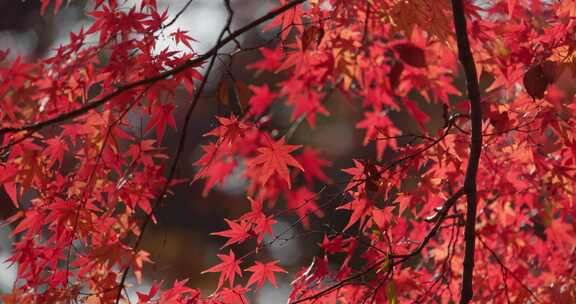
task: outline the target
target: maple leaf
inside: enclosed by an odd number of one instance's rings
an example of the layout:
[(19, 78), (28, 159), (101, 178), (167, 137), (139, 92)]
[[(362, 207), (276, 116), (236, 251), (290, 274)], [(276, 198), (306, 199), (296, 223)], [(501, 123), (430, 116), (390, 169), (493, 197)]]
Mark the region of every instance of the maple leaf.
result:
[[(181, 104), (176, 92), (181, 86), (192, 96), (206, 96), (202, 72), (213, 58), (252, 48), (238, 36), (249, 31), (274, 29), (275, 47), (254, 47), (262, 57), (255, 62), (239, 61), (250, 70), (275, 73), (250, 84), (230, 76), (217, 90), (221, 103), (230, 106), (230, 92), (235, 91), (243, 116), (218, 117), (191, 102), (196, 125), (207, 125), (217, 119), (218, 127), (205, 134), (212, 142), (203, 146), (195, 179), (205, 179), (204, 195), (217, 184), (223, 184), (240, 164), (246, 163), (247, 195), (254, 195), (250, 210), (213, 235), (224, 237), (225, 248), (256, 239), (256, 247), (246, 249), (256, 253), (283, 211), (296, 213), (306, 227), (310, 213), (321, 214), (315, 199), (326, 199), (311, 190), (331, 182), (323, 170), (330, 165), (314, 150), (296, 148), (278, 139), (276, 127), (305, 118), (312, 127), (321, 113), (345, 127), (354, 116), (363, 117), (353, 128), (365, 130), (364, 145), (376, 144), (376, 159), (357, 150), (365, 158), (344, 171), (351, 175), (347, 188), (335, 198), (348, 197), (337, 209), (350, 211), (342, 229), (326, 235), (319, 247), (324, 253), (295, 275), (290, 302), (312, 296), (310, 303), (356, 303), (365, 300), (371, 286), (383, 286), (373, 294), (373, 303), (400, 303), (427, 296), (421, 287), (435, 280), (435, 271), (448, 258), (462, 261), (466, 250), (449, 250), (455, 229), (434, 229), (427, 220), (437, 218), (446, 198), (439, 194), (456, 191), (465, 177), (473, 126), (475, 107), (467, 100), (452, 100), (462, 86), (450, 1), (276, 0), (276, 7), (240, 27), (233, 26), (200, 54), (175, 50), (195, 45), (187, 30), (177, 29), (167, 32), (171, 43), (162, 50), (157, 38), (163, 35), (177, 10), (158, 10), (157, 0), (128, 1), (94, 0), (86, 13), (93, 21), (87, 30), (80, 29), (46, 57), (13, 58), (14, 52), (0, 51), (0, 182), (6, 201), (24, 209), (8, 219), (14, 239), (13, 255), (7, 260), (18, 265), (16, 282), (10, 294), (0, 297), (6, 303), (66, 302), (108, 303), (127, 300), (116, 296), (121, 272), (141, 278), (150, 258), (146, 252), (129, 248), (124, 241), (144, 233), (142, 223), (155, 222), (153, 202), (164, 198), (181, 179), (166, 179), (166, 169), (173, 161), (161, 144), (167, 126), (175, 128), (174, 113)], [(573, 130), (576, 108), (573, 98), (576, 58), (573, 35), (576, 0), (552, 1), (494, 1), (463, 1), (461, 11), (469, 21), (455, 27), (469, 36), (478, 77), (482, 79), (482, 113), (486, 138), (477, 172), (478, 202), (484, 202), (476, 231), (484, 254), (475, 258), (474, 289), (483, 291), (479, 297), (495, 301), (574, 303), (573, 259), (576, 140)], [(211, 295), (201, 299), (199, 290), (186, 287), (186, 281), (176, 281), (173, 287), (162, 291), (158, 282), (137, 297), (142, 303), (248, 304), (248, 291), (276, 284), (277, 274), (285, 271), (274, 262), (253, 264), (247, 284), (232, 286), (244, 272), (233, 251), (221, 255), (218, 264), (205, 271), (219, 273), (219, 288)], [(452, 119), (454, 130), (436, 141), (416, 136), (402, 136), (400, 150), (395, 140), (401, 132), (393, 124), (439, 127)], [(392, 247), (397, 255), (417, 256), (428, 265), (392, 268), (386, 254)], [(70, 0), (39, 0), (42, 14), (56, 13)], [(322, 101), (329, 96), (346, 99), (356, 114), (347, 113)], [(281, 98), (290, 109), (290, 115), (263, 115)], [(370, 268), (376, 272), (359, 284), (343, 284), (354, 274)], [(449, 105), (435, 122), (427, 114), (439, 102)], [(393, 112), (406, 112), (414, 121), (392, 123)], [(449, 292), (431, 294), (442, 303), (453, 300)], [(339, 140), (338, 135), (325, 133), (321, 146)], [(505, 264), (528, 289), (501, 270)], [(149, 113), (145, 128), (132, 118)], [(394, 281), (381, 282), (388, 270), (394, 270)], [(223, 68), (230, 72), (239, 70), (230, 59)], [(387, 147), (396, 158), (381, 161)], [(142, 133), (155, 129), (154, 139), (144, 139)], [(457, 224), (458, 218), (446, 217), (446, 225)], [(446, 287), (461, 283), (446, 277)], [(353, 235), (342, 235), (353, 227), (360, 228)], [(463, 263), (456, 263), (453, 270), (462, 273)], [(290, 188), (296, 177), (305, 184)], [(78, 286), (83, 286), (90, 295), (78, 294)], [(371, 245), (359, 251), (360, 239)], [(286, 210), (278, 210), (279, 201), (286, 203)], [(503, 294), (502, 284), (510, 286)]]
[(194, 299), (197, 299), (200, 295), (200, 291), (196, 289), (190, 288), (184, 285), (187, 283), (188, 279), (186, 279), (181, 281), (175, 280), (173, 287), (167, 290), (163, 291), (160, 297), (157, 302), (158, 303), (195, 303)]
[(213, 136), (218, 137), (221, 142), (230, 144), (234, 142), (238, 137), (243, 137), (245, 133), (250, 127), (238, 119), (234, 114), (230, 118), (222, 117), (216, 117), (220, 124), (220, 126), (205, 134), (204, 135), (205, 137), (209, 136)]
[(329, 239), (325, 234), (322, 241), (323, 242), (319, 245), (325, 250), (325, 252), (329, 254), (333, 254), (341, 252), (345, 252), (349, 251), (349, 248), (348, 248), (350, 244), (353, 240), (353, 238), (348, 238), (344, 239), (343, 235), (339, 235), (333, 239)]
[(195, 181), (200, 178), (206, 178), (206, 182), (202, 194), (203, 196), (207, 196), (211, 189), (218, 184), (223, 185), (227, 177), (232, 174), (236, 166), (236, 162), (230, 162), (223, 160), (215, 161), (203, 168), (201, 170), (194, 178), (193, 181)]
[(308, 214), (313, 214), (320, 218), (324, 216), (324, 214), (321, 209), (318, 208), (316, 201), (318, 195), (312, 192), (305, 187), (300, 187), (296, 190), (288, 193), (287, 200), (287, 204), (289, 209), (297, 214), (299, 219), (301, 220), (304, 227), (308, 229), (309, 225)]
[[(366, 134), (363, 143), (365, 146), (372, 140), (376, 140), (377, 156), (378, 160), (383, 156), (385, 148), (389, 146), (394, 149), (398, 148), (395, 139), (384, 140), (387, 137), (393, 137), (400, 134), (400, 131), (396, 128), (388, 117), (387, 113), (383, 111), (377, 111), (373, 112), (365, 112), (365, 119), (356, 124), (356, 127), (366, 129)], [(379, 138), (381, 136), (384, 138)]]
[(274, 216), (265, 216), (263, 213), (262, 216), (257, 218), (255, 222), (255, 226), (253, 230), (254, 233), (257, 237), (257, 243), (259, 244), (263, 241), (266, 234), (271, 235), (273, 231), (271, 226), (278, 222), (272, 217)]
[(181, 43), (185, 44), (188, 48), (192, 49), (192, 47), (190, 43), (196, 41), (191, 37), (188, 34), (187, 36), (188, 31), (187, 31), (179, 29), (175, 32), (170, 34), (170, 36), (172, 36), (176, 42), (177, 43)]
[(225, 288), (217, 294), (220, 301), (217, 303), (228, 304), (244, 304), (249, 303), (248, 298), (247, 300), (246, 294), (249, 290), (245, 288), (240, 285), (235, 286), (237, 287), (231, 288)]
[(210, 234), (228, 238), (227, 242), (220, 248), (224, 248), (231, 245), (238, 243), (238, 244), (243, 242), (250, 237), (249, 230), (246, 224), (242, 223), (239, 224), (233, 221), (225, 219), (226, 223), (229, 225), (230, 229), (224, 231), (212, 233)]
[(253, 222), (257, 221), (260, 217), (265, 216), (263, 212), (263, 202), (261, 198), (259, 198), (255, 199), (249, 196), (247, 197), (250, 202), (251, 207), (251, 211), (248, 212), (244, 214), (241, 218), (241, 220), (244, 220), (249, 222)]
[(176, 129), (176, 123), (172, 114), (176, 106), (172, 103), (162, 105), (164, 104), (157, 103), (153, 111), (150, 119), (145, 129), (145, 132), (149, 131), (151, 128), (156, 127), (156, 133), (157, 141), (159, 144), (162, 140), (164, 135), (166, 125), (169, 125), (172, 129)]
[(225, 280), (227, 279), (231, 287), (233, 286), (234, 280), (237, 273), (242, 278), (242, 271), (240, 267), (241, 260), (237, 260), (233, 251), (231, 249), (228, 255), (222, 254), (217, 255), (222, 261), (222, 263), (216, 265), (206, 270), (201, 272), (202, 274), (207, 273), (216, 272), (220, 273), (218, 285), (218, 290), (222, 287)]
[(249, 88), (254, 94), (249, 100), (248, 102), (250, 106), (250, 113), (255, 116), (259, 116), (264, 113), (267, 109), (278, 96), (278, 94), (270, 93), (268, 85), (258, 86), (250, 85)]
[(304, 270), (299, 272), (298, 277), (290, 284), (294, 287), (289, 297), (290, 302), (289, 303), (297, 299), (297, 297), (301, 291), (305, 291), (310, 285), (322, 280), (328, 276), (330, 272), (329, 269), (329, 263), (327, 255), (323, 255), (322, 258), (314, 257), (312, 261), (308, 267)]
[(330, 115), (326, 108), (322, 105), (321, 100), (321, 95), (312, 91), (308, 91), (307, 93), (303, 94), (299, 94), (292, 96), (288, 99), (288, 103), (294, 106), (291, 118), (293, 121), (300, 117), (304, 115), (311, 127), (315, 127), (316, 123), (316, 114), (321, 114), (325, 116)]
[[(233, 159), (227, 156), (230, 150), (230, 145), (224, 144), (208, 143), (210, 144), (201, 146), (202, 150), (204, 150), (204, 155), (193, 164), (196, 166), (200, 166), (200, 170), (195, 175), (191, 183), (193, 183), (200, 179), (206, 179), (206, 181), (202, 194), (204, 196), (208, 195), (209, 191), (218, 184), (223, 184), (228, 176), (232, 174), (238, 163)], [(220, 141), (225, 141), (227, 137), (220, 137)], [(223, 133), (228, 134), (228, 131)]]
[(47, 146), (45, 152), (54, 164), (57, 160), (60, 167), (63, 165), (64, 154), (68, 151), (68, 146), (64, 140), (59, 136), (57, 137), (49, 138), (44, 142), (49, 145)]
[[(263, 29), (267, 31), (279, 26), (280, 28), (280, 35), (282, 40), (285, 41), (290, 33), (292, 29), (296, 29), (297, 32), (301, 33), (303, 30), (303, 26), (304, 22), (302, 20), (304, 13), (303, 7), (299, 5), (283, 13), (278, 15), (268, 24)], [(289, 2), (287, 0), (280, 0), (281, 4), (284, 5)]]
[(136, 293), (138, 298), (139, 302), (143, 303), (147, 303), (147, 302), (152, 300), (160, 290), (160, 288), (163, 282), (158, 282), (154, 281), (151, 286), (149, 291), (147, 294), (139, 292)]
[(262, 287), (266, 281), (269, 281), (274, 287), (278, 287), (275, 276), (275, 272), (287, 273), (287, 271), (276, 265), (278, 261), (274, 261), (269, 263), (262, 263), (256, 260), (255, 265), (250, 267), (246, 268), (246, 271), (253, 272), (246, 286), (250, 286), (256, 283), (258, 288), (262, 288)]
[(282, 49), (284, 49), (280, 43), (275, 49), (271, 49), (265, 48), (260, 49), (260, 52), (264, 58), (256, 63), (246, 66), (250, 69), (257, 69), (262, 71), (266, 71), (273, 72), (281, 66), (282, 62), (283, 53)]
[(289, 153), (294, 151), (300, 148), (300, 145), (286, 145), (284, 137), (275, 142), (271, 140), (268, 140), (268, 146), (259, 148), (257, 150), (259, 155), (248, 161), (248, 167), (260, 167), (263, 173), (258, 177), (258, 181), (262, 184), (265, 184), (273, 174), (277, 174), (288, 184), (288, 188), (291, 188), (291, 184), (288, 166), (294, 167), (304, 171), (300, 164)]
[(132, 262), (133, 264), (134, 274), (136, 278), (138, 284), (142, 284), (142, 276), (143, 266), (145, 262), (148, 263), (153, 263), (153, 262), (149, 257), (150, 255), (151, 254), (143, 250), (140, 250), (134, 257)]
[(344, 228), (344, 231), (348, 230), (349, 228), (357, 222), (362, 226), (369, 217), (374, 207), (373, 204), (374, 204), (370, 199), (366, 197), (366, 194), (362, 193), (355, 193), (353, 200), (343, 205), (336, 208), (336, 210), (348, 210), (352, 212), (349, 220), (347, 224)]
[(296, 157), (299, 163), (306, 169), (304, 172), (304, 177), (310, 186), (315, 178), (323, 182), (328, 183), (332, 180), (323, 172), (322, 167), (331, 165), (331, 162), (321, 158), (319, 150), (307, 147), (305, 147), (302, 153)]
[(407, 109), (411, 116), (415, 118), (421, 129), (425, 132), (426, 130), (425, 123), (427, 123), (430, 119), (431, 118), (418, 107), (416, 103), (404, 97), (403, 101)]
[(542, 99), (547, 89), (548, 85), (554, 83), (556, 76), (556, 69), (555, 64), (550, 61), (548, 61), (543, 64), (539, 64), (532, 67), (526, 72), (523, 78), (524, 86), (527, 92), (532, 98), (537, 99)]
[(272, 235), (272, 225), (278, 222), (271, 216), (267, 216), (263, 213), (262, 208), (262, 201), (259, 199), (255, 199), (248, 197), (251, 204), (251, 210), (243, 215), (239, 220), (252, 224), (252, 232), (256, 235), (257, 239), (257, 243), (259, 244), (263, 241), (266, 234)]

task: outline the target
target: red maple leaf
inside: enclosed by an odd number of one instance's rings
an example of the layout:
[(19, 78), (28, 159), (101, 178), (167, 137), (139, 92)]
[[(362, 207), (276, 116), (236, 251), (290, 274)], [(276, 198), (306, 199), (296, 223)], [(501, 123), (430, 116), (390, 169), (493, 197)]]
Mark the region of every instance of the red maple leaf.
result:
[(408, 111), (412, 117), (416, 119), (418, 124), (423, 131), (426, 131), (426, 128), (424, 124), (428, 122), (430, 119), (430, 117), (420, 109), (416, 103), (411, 100), (404, 98), (403, 101)]
[(205, 134), (204, 135), (205, 137), (212, 136), (218, 137), (221, 142), (230, 144), (234, 142), (238, 137), (243, 137), (245, 133), (250, 127), (238, 119), (234, 114), (230, 118), (222, 117), (216, 117), (220, 124), (220, 126)]
[(144, 250), (140, 250), (137, 254), (134, 255), (132, 263), (132, 266), (134, 270), (134, 274), (136, 278), (138, 284), (141, 284), (142, 280), (142, 276), (144, 263), (153, 263), (153, 261), (149, 258), (150, 254)]
[[(207, 196), (211, 189), (218, 184), (223, 185), (227, 177), (233, 172), (236, 167), (236, 163), (232, 161), (227, 161), (223, 160), (221, 161), (212, 161), (200, 170), (196, 175), (193, 180), (193, 182), (201, 178), (206, 178), (206, 182), (202, 194), (203, 196)], [(211, 148), (211, 146), (203, 146), (202, 149), (207, 149)], [(195, 165), (200, 165), (199, 163), (195, 163)], [(206, 160), (204, 158), (200, 160)]]
[(321, 95), (314, 92), (309, 91), (304, 94), (298, 94), (288, 99), (288, 103), (294, 106), (291, 119), (294, 121), (295, 120), (302, 116), (305, 116), (309, 124), (313, 127), (316, 125), (316, 114), (321, 114), (325, 116), (330, 115), (326, 108), (322, 104)]
[(314, 178), (327, 183), (331, 181), (322, 170), (322, 166), (330, 166), (331, 162), (320, 157), (320, 150), (306, 147), (303, 150), (302, 154), (296, 157), (296, 158), (301, 165), (307, 169), (304, 173), (304, 176), (308, 184), (312, 185)]
[(179, 29), (175, 32), (170, 34), (170, 36), (172, 36), (176, 42), (176, 43), (180, 43), (180, 42), (184, 44), (189, 48), (192, 49), (192, 47), (190, 43), (191, 42), (195, 41), (193, 38), (188, 35), (187, 34), (188, 31), (187, 31)]
[(336, 210), (348, 210), (352, 212), (352, 213), (348, 222), (344, 229), (344, 232), (357, 222), (360, 222), (361, 227), (362, 226), (371, 213), (373, 209), (373, 202), (362, 193), (355, 193), (354, 199), (351, 201), (343, 205), (336, 208)]
[(300, 145), (286, 145), (284, 137), (276, 142), (269, 140), (269, 146), (258, 148), (259, 155), (249, 161), (248, 164), (249, 168), (257, 167), (261, 167), (261, 173), (258, 180), (261, 184), (265, 184), (274, 173), (278, 174), (288, 185), (289, 189), (291, 185), (288, 166), (295, 167), (303, 171), (305, 170), (301, 166), (289, 153), (301, 147)]
[(324, 216), (324, 214), (321, 209), (319, 209), (316, 203), (318, 196), (317, 194), (312, 192), (305, 187), (300, 187), (293, 191), (288, 193), (287, 198), (287, 203), (289, 210), (295, 212), (305, 228), (309, 228), (309, 222), (308, 215), (313, 213), (315, 215), (320, 218)]
[(68, 146), (61, 136), (50, 138), (45, 141), (48, 145), (45, 150), (46, 154), (50, 160), (51, 164), (54, 164), (57, 160), (60, 167), (62, 166), (65, 153), (69, 151)]
[(163, 291), (159, 299), (154, 302), (161, 303), (178, 303), (187, 302), (183, 299), (189, 299), (190, 301), (186, 303), (196, 303), (192, 299), (197, 299), (200, 295), (199, 290), (191, 288), (185, 286), (188, 280), (187, 279), (180, 281), (176, 280), (174, 283), (172, 288)]
[[(399, 130), (397, 129), (389, 118), (387, 113), (383, 111), (376, 111), (374, 112), (365, 112), (365, 119), (356, 124), (356, 127), (366, 129), (366, 134), (363, 143), (365, 146), (372, 140), (376, 140), (377, 152), (377, 156), (379, 160), (383, 156), (385, 148), (389, 146), (395, 150), (397, 146), (396, 141), (393, 137), (400, 134)], [(386, 138), (392, 138), (390, 139), (384, 139)]]
[(142, 302), (146, 303), (154, 298), (160, 290), (160, 288), (163, 282), (158, 282), (154, 281), (151, 286), (149, 291), (147, 294), (140, 292), (136, 292), (139, 301)]
[(271, 105), (274, 99), (277, 98), (278, 94), (270, 93), (268, 85), (258, 86), (250, 85), (249, 87), (254, 94), (249, 100), (250, 108), (250, 113), (254, 115), (254, 116), (258, 116), (265, 112), (267, 108)]
[(226, 151), (226, 146), (213, 143), (208, 144), (200, 147), (204, 150), (204, 155), (193, 164), (196, 166), (200, 166), (200, 169), (194, 177), (192, 183), (204, 178), (206, 179), (206, 183), (202, 193), (205, 197), (213, 187), (219, 183), (223, 184), (227, 176), (231, 174), (236, 166), (236, 164), (233, 160), (227, 159), (221, 159), (220, 154), (224, 154)]
[(273, 225), (278, 222), (271, 216), (264, 216), (260, 218), (259, 218), (257, 222), (253, 232), (257, 237), (257, 243), (260, 244), (264, 239), (265, 234), (272, 235), (272, 225)]
[(161, 143), (165, 130), (165, 126), (168, 125), (172, 128), (176, 130), (176, 123), (172, 114), (175, 108), (175, 105), (171, 103), (162, 105), (164, 104), (157, 103), (153, 111), (150, 119), (145, 129), (145, 132), (149, 131), (151, 128), (156, 127), (156, 135), (158, 143)]
[(213, 233), (210, 235), (216, 235), (228, 238), (226, 242), (221, 248), (238, 243), (242, 243), (243, 242), (250, 237), (249, 230), (246, 224), (242, 223), (239, 224), (231, 220), (225, 219), (226, 223), (227, 223), (231, 229)]
[(263, 48), (259, 50), (264, 58), (256, 63), (246, 66), (250, 69), (256, 69), (264, 71), (274, 72), (277, 68), (281, 66), (283, 57), (282, 45), (280, 45), (274, 49)]
[(242, 278), (242, 271), (240, 267), (241, 260), (237, 260), (233, 251), (230, 249), (229, 255), (221, 254), (216, 255), (222, 260), (222, 263), (216, 265), (202, 272), (202, 274), (206, 273), (215, 272), (221, 273), (218, 284), (218, 290), (222, 285), (227, 278), (231, 288), (234, 283), (235, 275), (237, 274)]
[(233, 288), (225, 288), (220, 292), (218, 294), (220, 301), (216, 302), (209, 302), (212, 303), (241, 304), (249, 303), (249, 302), (246, 296), (248, 289), (241, 286), (242, 285), (238, 285)]
[[(295, 28), (300, 34), (303, 30), (303, 24), (302, 20), (304, 13), (302, 6), (295, 6), (295, 7), (281, 14), (279, 14), (269, 23), (263, 29), (267, 31), (276, 27), (280, 27), (280, 35), (282, 40), (286, 40), (291, 31), (292, 28)], [(281, 4), (284, 5), (289, 1), (286, 0), (280, 0)]]
[(277, 272), (287, 273), (287, 271), (276, 265), (278, 261), (274, 261), (269, 263), (263, 263), (256, 261), (254, 265), (246, 269), (246, 271), (253, 272), (246, 286), (251, 286), (252, 284), (257, 283), (257, 287), (260, 288), (263, 286), (266, 281), (268, 281), (275, 287), (277, 287), (277, 282), (274, 273)]

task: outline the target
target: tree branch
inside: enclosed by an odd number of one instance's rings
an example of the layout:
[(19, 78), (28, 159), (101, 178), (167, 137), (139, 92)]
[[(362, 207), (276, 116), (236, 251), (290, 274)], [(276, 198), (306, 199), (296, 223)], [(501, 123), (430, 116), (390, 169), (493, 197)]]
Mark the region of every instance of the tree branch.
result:
[(174, 24), (181, 15), (187, 10), (190, 5), (194, 0), (188, 0), (186, 4), (177, 12), (173, 19), (163, 26), (163, 28), (165, 28), (169, 27)]
[(465, 188), (461, 188), (449, 198), (446, 200), (438, 214), (436, 223), (432, 229), (428, 233), (420, 243), (418, 247), (410, 253), (405, 255), (392, 255), (392, 258), (399, 258), (400, 260), (398, 264), (403, 262), (412, 257), (415, 256), (421, 252), (435, 235), (438, 230), (440, 229), (442, 224), (449, 212), (452, 207), (458, 200), (461, 197), (466, 193)]
[(475, 244), (475, 231), (477, 200), (476, 180), (481, 152), (482, 146), (482, 132), (481, 128), (482, 124), (481, 101), (477, 73), (468, 37), (466, 19), (463, 2), (462, 0), (452, 0), (452, 7), (459, 57), (460, 62), (463, 66), (466, 78), (468, 96), (470, 100), (471, 135), (470, 154), (464, 183), (464, 187), (467, 198), (467, 205), (465, 231), (465, 252), (461, 296), (460, 303), (463, 304), (469, 303), (473, 296), (473, 276)]
[[(147, 216), (142, 224), (140, 233), (137, 238), (132, 249), (133, 252), (136, 253), (142, 241), (147, 227), (150, 223), (154, 214), (160, 206), (167, 191), (171, 183), (175, 176), (177, 166), (182, 154), (186, 140), (188, 127), (191, 121), (192, 113), (197, 105), (215, 63), (218, 53), (218, 49), (242, 33), (283, 12), (300, 3), (306, 0), (295, 0), (278, 9), (274, 10), (252, 22), (248, 25), (228, 36), (224, 39), (224, 34), (230, 30), (234, 13), (230, 4), (230, 0), (223, 0), (228, 14), (227, 20), (225, 25), (218, 37), (216, 45), (207, 53), (211, 54), (209, 64), (205, 76), (202, 80), (194, 96), (191, 104), (186, 113), (174, 160), (171, 166), (165, 183), (153, 205), (151, 211)], [(124, 287), (130, 268), (130, 263), (124, 270), (119, 284), (115, 303), (118, 304), (121, 298), (121, 293)]]
[(181, 65), (152, 77), (144, 79), (121, 86), (114, 91), (104, 96), (99, 99), (87, 104), (80, 108), (40, 122), (17, 127), (8, 127), (0, 128), (0, 136), (8, 133), (12, 133), (24, 131), (29, 131), (32, 133), (39, 131), (48, 126), (66, 121), (80, 116), (85, 114), (89, 111), (105, 104), (114, 98), (127, 91), (144, 85), (151, 84), (182, 72), (192, 67), (198, 66), (218, 53), (221, 48), (238, 37), (261, 24), (281, 14), (306, 1), (307, 0), (293, 0), (285, 5), (273, 10), (248, 24), (222, 39), (217, 43), (207, 52)]
[(451, 208), (458, 200), (461, 197), (465, 194), (464, 188), (463, 187), (446, 200), (439, 212), (436, 223), (421, 242), (418, 247), (408, 254), (398, 255), (390, 254), (376, 262), (362, 271), (348, 277), (311, 295), (297, 300), (290, 304), (297, 304), (316, 299), (331, 293), (339, 288), (348, 284), (366, 275), (379, 267), (384, 263), (388, 261), (390, 263), (388, 271), (392, 271), (393, 267), (400, 264), (417, 255), (421, 252), (435, 235), (440, 228), (448, 213)]

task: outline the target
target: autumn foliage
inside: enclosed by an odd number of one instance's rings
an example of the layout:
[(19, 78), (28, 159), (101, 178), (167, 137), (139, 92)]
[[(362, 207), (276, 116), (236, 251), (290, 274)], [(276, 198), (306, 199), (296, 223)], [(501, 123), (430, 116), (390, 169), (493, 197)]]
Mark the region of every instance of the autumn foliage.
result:
[[(576, 107), (574, 101), (576, 70), (576, 1), (366, 0), (279, 0), (268, 13), (238, 22), (234, 14), (243, 8), (242, 1), (221, 0), (228, 18), (215, 43), (205, 52), (197, 52), (188, 31), (173, 26), (174, 17), (152, 0), (133, 1), (93, 0), (85, 13), (91, 21), (43, 60), (29, 61), (3, 50), (0, 65), (0, 185), (18, 211), (5, 221), (13, 227), (14, 251), (8, 262), (18, 269), (12, 292), (2, 296), (3, 303), (128, 303), (125, 290), (136, 291), (139, 303), (248, 303), (265, 284), (277, 287), (279, 277), (292, 282), (289, 303), (469, 303), (576, 303), (576, 182)], [(170, 203), (173, 186), (201, 183), (208, 201), (214, 188), (225, 183), (233, 174), (245, 181), (246, 213), (237, 218), (220, 219), (228, 228), (211, 234), (223, 242), (215, 264), (202, 273), (218, 282), (211, 291), (197, 289), (185, 280), (166, 282), (159, 277), (148, 290), (126, 282), (133, 275), (139, 283), (155, 259), (141, 243), (146, 231), (157, 222), (156, 211)], [(354, 126), (362, 135), (366, 152), (339, 168), (327, 159), (321, 145), (294, 140), (294, 130), (304, 124), (317, 128), (330, 113), (327, 102), (343, 102), (362, 117)], [(294, 272), (262, 255), (268, 246), (284, 238), (272, 228), (286, 213), (297, 218), (291, 227), (319, 235), (316, 254)], [(215, 92), (228, 114), (208, 118), (217, 122), (201, 144), (186, 141), (193, 114), (211, 79)], [(221, 80), (210, 76), (218, 66), (232, 65), (235, 56), (249, 52), (261, 56), (245, 68), (263, 79), (272, 75), (280, 80), (267, 84), (247, 83), (224, 72)], [(185, 145), (202, 144), (202, 154), (195, 160), (193, 177), (178, 173)], [(243, 44), (238, 38), (250, 31), (265, 31), (269, 41), (260, 45)], [(57, 14), (67, 0), (42, 0), (42, 14)], [(407, 113), (415, 126), (411, 132), (400, 126), (391, 113)], [(165, 35), (182, 49), (160, 48), (156, 40)], [(163, 149), (168, 133), (177, 135), (177, 150)], [(327, 213), (334, 210), (347, 219), (338, 225), (328, 222)], [(177, 103), (176, 90), (187, 92), (186, 103)], [(348, 178), (337, 180), (327, 172), (342, 171)], [(284, 119), (286, 128), (276, 128), (270, 121)], [(187, 10), (187, 0), (172, 3)], [(175, 120), (175, 112), (184, 113), (182, 123)], [(277, 109), (290, 109), (289, 115), (280, 115)], [(237, 249), (248, 244), (250, 251)]]

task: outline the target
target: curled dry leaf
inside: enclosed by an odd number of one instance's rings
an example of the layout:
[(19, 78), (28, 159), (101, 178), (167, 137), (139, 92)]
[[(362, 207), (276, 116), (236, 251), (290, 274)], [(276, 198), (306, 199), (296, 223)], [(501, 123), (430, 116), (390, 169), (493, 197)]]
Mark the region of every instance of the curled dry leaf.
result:
[(228, 87), (224, 78), (219, 83), (217, 88), (218, 100), (223, 104), (227, 106), (230, 104), (230, 97)]

